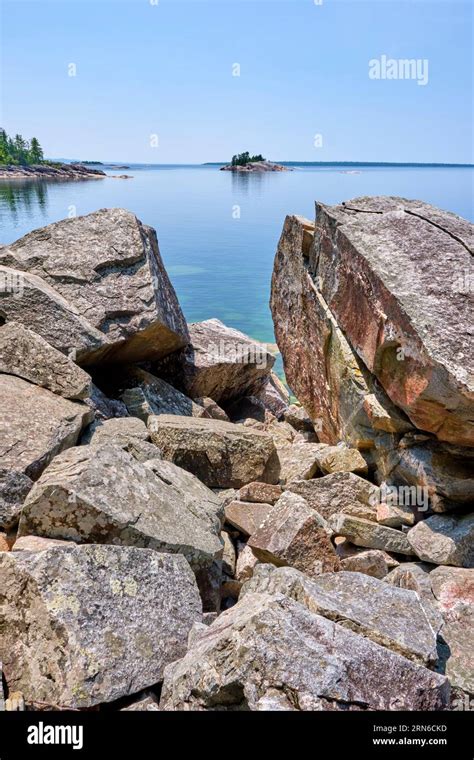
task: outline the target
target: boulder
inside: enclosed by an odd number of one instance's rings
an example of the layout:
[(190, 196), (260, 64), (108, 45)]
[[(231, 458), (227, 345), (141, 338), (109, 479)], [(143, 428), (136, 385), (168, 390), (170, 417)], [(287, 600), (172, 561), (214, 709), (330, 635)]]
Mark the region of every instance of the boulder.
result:
[(152, 691), (145, 691), (140, 694), (131, 702), (124, 707), (120, 708), (120, 711), (159, 711), (159, 701)]
[(222, 614), (193, 644), (184, 658), (166, 668), (160, 706), (161, 710), (258, 710), (274, 703), (277, 694), (280, 708), (304, 711), (321, 710), (439, 710), (448, 706), (449, 686), (445, 678), (309, 610), (301, 604), (280, 594), (274, 595), (249, 593), (236, 605)]
[(175, 384), (188, 396), (192, 398), (210, 397), (219, 404), (247, 395), (251, 395), (263, 386), (275, 361), (264, 344), (257, 343), (243, 333), (227, 326), (217, 319), (211, 319), (189, 325), (190, 344), (180, 355), (158, 363), (155, 373)]
[(472, 405), (474, 396), (472, 354), (469, 350), (470, 310), (470, 294), (467, 288), (457, 287), (455, 273), (470, 271), (472, 250), (472, 225), (462, 218), (416, 200), (388, 197), (363, 197), (332, 207), (317, 203), (315, 243), (310, 256), (309, 269), (318, 282), (319, 290), (351, 345), (397, 406), (403, 410), (416, 427), (435, 433), (440, 440), (471, 447), (474, 443), (474, 427), (472, 421)]
[(0, 576), (4, 608), (0, 654), (9, 691), (22, 690), (28, 707), (45, 708), (86, 708), (132, 694), (160, 682), (165, 666), (185, 653), (188, 633), (193, 623), (201, 620), (201, 604), (194, 577), (184, 557), (158, 553), (152, 550), (118, 546), (74, 546), (58, 547), (39, 552), (14, 552), (0, 555)]
[[(102, 445), (74, 447), (54, 459), (30, 492), (24, 504), (18, 532), (19, 536), (31, 534), (74, 541), (81, 543), (109, 543), (150, 548), (161, 552), (180, 553), (186, 557), (196, 574), (204, 597), (206, 590), (206, 579), (215, 560), (219, 560), (222, 554), (222, 544), (219, 536), (221, 526), (219, 516), (221, 505), (211, 492), (186, 472), (186, 488), (173, 484), (174, 472), (167, 470), (162, 479), (155, 474), (163, 464), (157, 459), (142, 465), (116, 445), (108, 443)], [(193, 481), (194, 490), (188, 488), (187, 478)]]
[(326, 444), (299, 442), (294, 444), (279, 446), (277, 447), (280, 466), (280, 480), (283, 484), (287, 484), (294, 480), (308, 480), (314, 477), (320, 470), (321, 453), (327, 448)]
[(432, 592), (438, 604), (443, 611), (449, 611), (459, 603), (474, 606), (474, 570), (455, 567), (440, 566), (432, 570), (429, 575), (429, 580)]
[(120, 396), (130, 415), (138, 417), (146, 423), (150, 415), (171, 414), (183, 416), (205, 417), (209, 416), (203, 407), (196, 403), (165, 381), (139, 368), (128, 368), (117, 381), (122, 388)]
[(148, 423), (152, 441), (161, 449), (164, 458), (193, 473), (204, 483), (210, 487), (219, 488), (239, 488), (248, 483), (257, 480), (269, 483), (277, 483), (279, 478), (279, 465), (275, 447), (270, 436), (262, 432), (214, 419), (200, 419), (171, 415), (149, 416)]
[(434, 566), (419, 562), (407, 562), (401, 564), (390, 572), (384, 579), (384, 582), (403, 588), (415, 591), (418, 595), (432, 626), (434, 631), (438, 633), (443, 623), (443, 619), (432, 592), (431, 587), (430, 574)]
[(385, 552), (374, 549), (360, 552), (341, 560), (341, 570), (362, 573), (380, 579), (384, 578), (388, 574), (389, 570), (386, 559)]
[(271, 371), (262, 388), (255, 393), (256, 397), (261, 401), (266, 409), (278, 418), (280, 418), (284, 415), (288, 408), (290, 396), (289, 391), (274, 371)]
[(329, 518), (329, 525), (335, 534), (344, 536), (357, 546), (382, 550), (399, 554), (410, 555), (416, 554), (406, 535), (401, 531), (388, 527), (363, 519), (342, 513), (338, 513)]
[(376, 515), (376, 519), (379, 524), (397, 528), (403, 525), (409, 526), (413, 526), (415, 522), (415, 511), (409, 506), (386, 503), (382, 503), (377, 506)]
[(325, 522), (301, 497), (291, 493), (284, 493), (277, 503), (272, 508), (267, 518), (251, 536), (247, 544), (261, 562), (270, 562), (278, 566), (288, 565), (311, 575), (339, 569), (339, 560), (330, 539)]
[(440, 632), (440, 637), (444, 641), (447, 651), (447, 658), (444, 671), (452, 686), (469, 694), (474, 694), (474, 643), (472, 633), (474, 629), (474, 605), (459, 604), (445, 614), (445, 620)]
[(0, 429), (2, 433), (0, 444), (0, 458), (3, 469), (21, 473), (34, 480), (38, 477), (54, 456), (65, 449), (76, 444), (82, 429), (92, 420), (92, 414), (86, 405), (65, 399), (43, 388), (11, 375), (0, 375)]
[[(228, 422), (230, 421), (228, 416), (226, 412), (212, 399), (208, 397), (198, 397), (194, 399), (195, 403), (200, 405), (205, 411), (209, 417), (220, 420)], [(200, 416), (206, 416), (205, 414)], [(200, 415), (193, 415), (198, 416)]]
[(407, 539), (413, 551), (421, 560), (439, 565), (451, 565), (459, 567), (474, 568), (474, 513), (462, 516), (434, 515), (420, 522), (408, 531)]
[(405, 432), (413, 426), (389, 399), (367, 370), (347, 340), (308, 270), (309, 257), (313, 247), (314, 223), (302, 217), (287, 216), (275, 258), (271, 291), (271, 308), (277, 343), (282, 355), (286, 379), (290, 387), (304, 407), (314, 424), (320, 441), (331, 444), (344, 440), (359, 448), (372, 448), (378, 431)]
[(113, 443), (121, 447), (126, 447), (132, 440), (145, 441), (150, 441), (150, 436), (146, 424), (141, 420), (135, 417), (127, 417), (123, 418), (114, 418), (104, 421), (100, 420), (93, 423), (87, 429), (82, 437), (81, 443), (87, 445), (89, 444), (98, 445), (105, 443)]
[(239, 490), (238, 497), (241, 501), (262, 503), (271, 504), (275, 504), (283, 493), (282, 488), (279, 486), (255, 481), (244, 486)]
[(72, 546), (74, 542), (58, 539), (44, 538), (44, 537), (32, 535), (26, 535), (18, 537), (12, 547), (12, 551), (29, 551), (33, 552), (44, 551), (50, 548), (58, 546)]
[(319, 452), (319, 467), (323, 474), (331, 474), (339, 472), (352, 472), (358, 474), (367, 474), (368, 468), (366, 461), (358, 450), (354, 448), (349, 448), (344, 445), (326, 446)]
[(76, 357), (99, 355), (106, 351), (110, 342), (107, 336), (94, 327), (85, 317), (54, 288), (43, 279), (37, 275), (2, 266), (1, 255), (5, 247), (0, 250), (0, 316), (4, 321), (20, 324), (43, 338), (48, 344), (67, 356)]
[(270, 514), (273, 508), (271, 504), (239, 501), (235, 500), (225, 507), (225, 516), (226, 522), (233, 526), (246, 536), (250, 536), (254, 534), (265, 520)]
[(86, 399), (91, 393), (91, 379), (88, 374), (40, 336), (20, 324), (8, 321), (0, 330), (0, 373), (14, 375), (66, 398), (75, 399)]
[(308, 505), (317, 511), (323, 518), (328, 519), (331, 515), (344, 512), (367, 519), (375, 520), (376, 514), (376, 505), (379, 499), (380, 489), (366, 480), (351, 472), (338, 472), (326, 476), (304, 481), (295, 481), (288, 484), (286, 490), (300, 495), (307, 501)]
[[(107, 346), (95, 356), (88, 352), (77, 354), (81, 365), (102, 362), (134, 362), (160, 358), (185, 346), (189, 339), (187, 327), (172, 285), (162, 262), (155, 231), (139, 221), (135, 215), (123, 209), (102, 209), (94, 213), (61, 221), (31, 232), (14, 243), (0, 249), (0, 264), (40, 277), (51, 286), (106, 339)], [(69, 345), (78, 349), (83, 347), (73, 342), (71, 336)]]
[(92, 387), (90, 395), (85, 402), (91, 409), (94, 413), (96, 420), (104, 420), (119, 417), (124, 417), (128, 416), (128, 411), (125, 405), (122, 401), (108, 398), (96, 385), (92, 384)]
[(431, 665), (437, 661), (436, 636), (427, 618), (416, 592), (396, 587), (362, 573), (352, 572), (325, 573), (312, 579), (292, 568), (286, 567), (276, 568), (270, 565), (261, 565), (255, 568), (252, 578), (242, 589), (241, 598), (248, 593), (283, 594), (306, 606), (311, 612), (321, 615), (408, 658), (426, 665)]
[(290, 424), (295, 430), (299, 431), (314, 432), (314, 425), (303, 407), (291, 404), (286, 410), (283, 416), (284, 421)]
[(33, 484), (32, 480), (23, 473), (10, 469), (0, 468), (0, 529), (9, 531), (16, 527), (19, 520), (23, 503), (27, 495)]
[(236, 571), (236, 579), (241, 583), (243, 583), (251, 578), (255, 567), (261, 563), (248, 545), (241, 543), (239, 545), (239, 550), (237, 558)]

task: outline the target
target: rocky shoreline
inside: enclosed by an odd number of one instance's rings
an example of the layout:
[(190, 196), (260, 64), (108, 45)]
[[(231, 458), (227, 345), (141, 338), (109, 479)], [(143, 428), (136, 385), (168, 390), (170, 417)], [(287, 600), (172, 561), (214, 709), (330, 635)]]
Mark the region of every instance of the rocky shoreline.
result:
[(276, 338), (296, 405), (273, 369), (275, 359), (266, 346), (215, 319), (188, 325), (162, 261), (155, 231), (124, 209), (108, 209), (53, 224), (0, 248), (0, 584), (3, 605), (0, 629), (0, 710), (284, 710), (460, 710), (474, 698), (473, 645), (467, 634), (474, 621), (473, 398), (468, 306), (470, 292), (458, 279), (468, 269), (472, 224), (422, 202), (385, 198), (357, 198), (332, 208), (317, 203), (315, 221), (289, 215), (285, 221), (274, 264), (270, 299)]
[(222, 171), (230, 171), (240, 173), (249, 173), (272, 172), (292, 171), (293, 168), (265, 161), (260, 161), (258, 162), (250, 162), (244, 165), (235, 165), (229, 164), (219, 168)]
[(21, 166), (15, 165), (0, 166), (0, 180), (5, 179), (9, 180), (14, 179), (42, 179), (73, 180), (100, 179), (107, 176), (104, 171), (80, 164), (63, 164), (57, 165), (40, 164), (36, 165)]

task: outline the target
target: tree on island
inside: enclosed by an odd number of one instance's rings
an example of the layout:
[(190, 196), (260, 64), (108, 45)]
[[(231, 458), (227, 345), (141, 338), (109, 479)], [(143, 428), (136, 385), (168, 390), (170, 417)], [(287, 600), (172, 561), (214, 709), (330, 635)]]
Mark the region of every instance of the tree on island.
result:
[(44, 162), (43, 150), (37, 138), (33, 137), (29, 143), (21, 134), (16, 134), (13, 139), (7, 135), (4, 129), (0, 128), (0, 165), (21, 165), (40, 164)]
[(261, 162), (266, 160), (261, 154), (250, 156), (249, 152), (242, 152), (244, 153), (234, 155), (232, 158), (231, 165), (234, 166), (244, 166), (252, 162)]

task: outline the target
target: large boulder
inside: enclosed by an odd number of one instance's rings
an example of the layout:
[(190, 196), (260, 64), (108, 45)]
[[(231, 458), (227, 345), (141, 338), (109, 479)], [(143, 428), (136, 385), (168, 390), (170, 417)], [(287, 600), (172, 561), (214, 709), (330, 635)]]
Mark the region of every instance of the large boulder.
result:
[(94, 354), (80, 350), (84, 346), (75, 342), (71, 336), (69, 346), (78, 349), (78, 360), (83, 365), (100, 362), (130, 362), (157, 359), (185, 346), (189, 339), (187, 327), (173, 288), (162, 262), (155, 231), (140, 222), (134, 214), (123, 209), (102, 209), (89, 215), (64, 220), (32, 232), (0, 251), (0, 263), (42, 278), (51, 286), (106, 339), (107, 346), (101, 352)]
[(269, 504), (234, 500), (225, 507), (225, 518), (228, 523), (247, 536), (253, 535), (271, 512), (273, 507)]
[(0, 457), (2, 468), (22, 473), (35, 480), (55, 455), (67, 448), (75, 445), (84, 426), (92, 420), (92, 413), (86, 405), (65, 399), (43, 388), (11, 375), (0, 375)]
[(259, 560), (281, 566), (288, 565), (311, 575), (317, 575), (321, 573), (339, 569), (339, 560), (330, 539), (330, 533), (323, 518), (309, 506), (302, 497), (286, 491), (275, 505), (270, 509), (266, 518), (251, 536), (248, 545)]
[(337, 472), (323, 477), (307, 480), (293, 481), (286, 486), (286, 490), (302, 496), (313, 509), (326, 519), (341, 512), (347, 513), (367, 519), (375, 520), (376, 514), (376, 506), (380, 499), (380, 489), (376, 486), (352, 472)]
[(189, 490), (188, 482), (196, 480), (187, 472), (185, 487), (173, 485), (173, 472), (167, 471), (167, 477), (158, 477), (153, 473), (161, 467), (160, 460), (142, 465), (116, 445), (106, 443), (72, 448), (55, 458), (29, 493), (24, 505), (18, 531), (19, 536), (31, 534), (75, 541), (79, 543), (110, 543), (150, 548), (163, 552), (180, 553), (186, 557), (199, 578), (204, 596), (206, 585), (206, 576), (213, 564), (222, 554), (220, 535), (222, 507), (217, 497), (200, 483), (195, 484), (194, 490)]
[(227, 326), (217, 319), (211, 319), (189, 325), (190, 345), (178, 356), (169, 358), (156, 367), (157, 374), (175, 384), (191, 398), (209, 397), (220, 404), (259, 391), (265, 384), (275, 360), (264, 345), (256, 342), (243, 333)]
[(463, 516), (434, 515), (420, 522), (408, 531), (407, 538), (410, 545), (419, 558), (426, 562), (441, 565), (450, 565), (468, 568), (474, 568), (474, 512)]
[(221, 614), (212, 625), (195, 636), (188, 652), (184, 658), (166, 668), (160, 706), (162, 710), (266, 710), (278, 705), (281, 710), (439, 710), (446, 707), (449, 699), (449, 686), (445, 677), (435, 673), (346, 628), (312, 612), (303, 605), (280, 594), (273, 595), (249, 593), (231, 609)]
[(400, 530), (384, 526), (368, 520), (341, 512), (330, 516), (328, 523), (336, 535), (347, 537), (354, 545), (407, 555), (415, 555), (415, 550), (405, 534)]
[(201, 604), (194, 577), (184, 557), (158, 553), (152, 550), (115, 546), (73, 546), (49, 548), (45, 551), (0, 553), (0, 586), (2, 590), (3, 611), (0, 654), (9, 691), (22, 691), (28, 706), (39, 708), (86, 708), (126, 696), (153, 685), (162, 679), (165, 666), (185, 654), (188, 633), (194, 623), (201, 620)]
[(428, 665), (437, 662), (436, 634), (430, 624), (416, 592), (396, 587), (380, 580), (358, 572), (325, 573), (315, 578), (309, 578), (304, 574), (290, 567), (277, 568), (264, 564), (255, 568), (252, 578), (243, 587), (240, 598), (247, 593), (284, 594), (304, 605), (312, 612), (322, 615), (336, 622), (342, 622), (348, 628), (415, 661)]
[(389, 197), (362, 197), (331, 207), (316, 203), (316, 228), (314, 245), (309, 255), (308, 267), (320, 293), (352, 347), (395, 404), (404, 411), (417, 428), (435, 433), (439, 440), (470, 446), (474, 446), (474, 427), (472, 419), (474, 364), (469, 344), (471, 319), (469, 287), (458, 287), (459, 273), (470, 272), (472, 251), (472, 225), (466, 220), (420, 201)]
[(212, 488), (239, 488), (252, 481), (259, 480), (269, 483), (278, 483), (280, 468), (275, 447), (272, 438), (265, 433), (244, 426), (213, 419), (202, 419), (172, 415), (149, 416), (148, 425), (153, 443), (159, 447), (164, 458), (196, 475), (203, 483)]
[(66, 398), (75, 399), (85, 399), (91, 394), (91, 379), (89, 375), (46, 341), (40, 336), (20, 324), (9, 322), (0, 328), (0, 373), (15, 375)]
[(142, 368), (129, 368), (119, 377), (118, 382), (121, 388), (120, 397), (124, 403), (130, 415), (136, 416), (147, 422), (149, 415), (172, 414), (183, 416), (210, 417), (204, 408), (182, 393), (164, 380), (153, 375)]
[(408, 420), (389, 399), (367, 370), (347, 340), (308, 270), (308, 260), (313, 243), (314, 223), (302, 217), (287, 216), (275, 258), (272, 280), (271, 307), (277, 343), (281, 352), (287, 381), (313, 421), (320, 441), (332, 444), (344, 440), (359, 448), (372, 448), (377, 431), (404, 432), (412, 427)]

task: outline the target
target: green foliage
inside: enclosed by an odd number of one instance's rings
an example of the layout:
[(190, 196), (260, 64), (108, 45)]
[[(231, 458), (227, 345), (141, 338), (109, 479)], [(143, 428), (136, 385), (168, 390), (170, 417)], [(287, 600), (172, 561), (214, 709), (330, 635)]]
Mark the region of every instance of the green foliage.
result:
[(22, 165), (39, 164), (44, 162), (43, 151), (39, 142), (36, 137), (33, 137), (30, 142), (24, 139), (22, 135), (16, 134), (14, 138), (9, 137), (4, 129), (0, 129), (0, 165)]
[(266, 160), (261, 154), (250, 156), (249, 152), (245, 152), (243, 153), (234, 155), (232, 158), (231, 165), (234, 166), (244, 166), (252, 162), (258, 162)]

